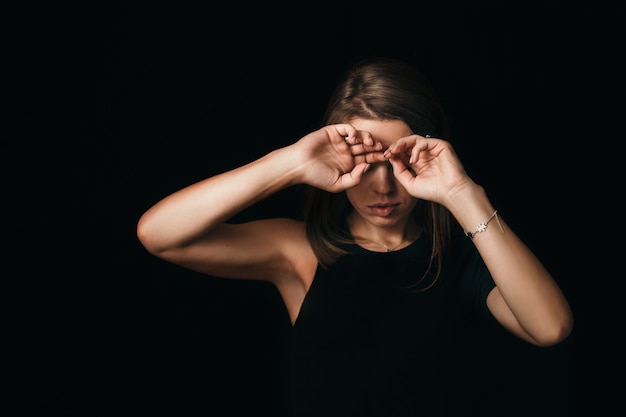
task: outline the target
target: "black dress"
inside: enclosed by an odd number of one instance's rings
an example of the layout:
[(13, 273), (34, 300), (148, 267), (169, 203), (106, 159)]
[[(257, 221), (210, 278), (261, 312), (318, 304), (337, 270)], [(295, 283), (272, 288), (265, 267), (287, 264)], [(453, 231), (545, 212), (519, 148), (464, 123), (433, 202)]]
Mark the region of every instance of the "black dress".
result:
[(443, 275), (435, 286), (424, 292), (417, 292), (410, 287), (427, 269), (431, 242), (426, 238), (419, 239), (408, 247), (394, 252), (382, 253), (369, 251), (356, 245), (346, 247), (353, 253), (342, 258), (328, 270), (319, 267), (290, 335), (288, 354), (288, 386), (293, 417), (370, 416), (393, 417), (416, 416), (470, 416), (472, 412), (475, 395), (475, 360), (480, 338), (476, 319), (486, 312), (486, 297), (495, 284), (472, 243), (464, 236), (458, 236), (444, 259)]

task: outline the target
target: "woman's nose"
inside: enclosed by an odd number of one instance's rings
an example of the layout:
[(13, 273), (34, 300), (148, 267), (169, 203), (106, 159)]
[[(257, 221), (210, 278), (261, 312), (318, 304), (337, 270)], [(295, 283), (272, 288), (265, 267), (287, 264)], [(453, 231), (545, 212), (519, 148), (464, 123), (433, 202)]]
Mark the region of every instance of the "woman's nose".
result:
[(389, 193), (395, 190), (396, 185), (395, 183), (395, 179), (391, 165), (389, 162), (384, 162), (379, 164), (375, 164), (375, 166), (370, 168), (374, 168), (373, 172), (370, 173), (371, 183), (372, 188), (377, 192), (382, 193)]

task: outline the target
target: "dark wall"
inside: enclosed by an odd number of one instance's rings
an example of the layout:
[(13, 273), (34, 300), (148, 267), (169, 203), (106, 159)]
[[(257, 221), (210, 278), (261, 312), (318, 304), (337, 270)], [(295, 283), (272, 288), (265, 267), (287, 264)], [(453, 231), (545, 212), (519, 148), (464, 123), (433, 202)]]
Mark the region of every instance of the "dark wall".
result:
[[(577, 93), (564, 73), (570, 72), (576, 40), (571, 26), (556, 25), (565, 10), (554, 4), (441, 1), (417, 3), (406, 11), (404, 3), (337, 1), (274, 6), (259, 2), (240, 2), (228, 7), (140, 4), (65, 7), (52, 4), (33, 9), (23, 5), (2, 5), (3, 98), (9, 103), (2, 143), (4, 239), (2, 294), (2, 415), (77, 416), (140, 415), (160, 411), (178, 415), (213, 415), (216, 409), (231, 409), (224, 415), (279, 414), (273, 399), (274, 344), (285, 334), (286, 318), (273, 287), (257, 283), (223, 281), (194, 274), (148, 256), (135, 239), (135, 224), (142, 212), (163, 196), (191, 182), (245, 163), (318, 127), (325, 102), (340, 74), (355, 59), (370, 55), (396, 56), (413, 62), (433, 81), (450, 113), (454, 131), (453, 141), (470, 174), (486, 187), (500, 213), (542, 259), (570, 298), (579, 323), (574, 335), (561, 346), (544, 350), (532, 349), (496, 331), (487, 353), (486, 386), (492, 406), (484, 415), (571, 415), (588, 400), (576, 393), (581, 382), (576, 363), (582, 350), (576, 339), (585, 325), (578, 285), (585, 262), (576, 240), (581, 232), (561, 214), (576, 192), (569, 178), (577, 170), (571, 136), (564, 129), (576, 118)], [(294, 195), (288, 190), (245, 213), (251, 216), (292, 215)]]

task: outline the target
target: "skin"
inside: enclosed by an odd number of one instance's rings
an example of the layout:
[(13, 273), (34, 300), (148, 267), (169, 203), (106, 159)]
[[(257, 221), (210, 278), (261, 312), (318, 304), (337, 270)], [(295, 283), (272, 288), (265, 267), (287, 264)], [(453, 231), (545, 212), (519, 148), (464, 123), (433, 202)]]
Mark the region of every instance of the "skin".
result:
[[(153, 255), (195, 271), (223, 278), (268, 280), (276, 286), (294, 324), (317, 267), (317, 260), (306, 236), (304, 223), (291, 219), (266, 219), (240, 224), (227, 224), (228, 219), (245, 208), (287, 187), (297, 184), (307, 184), (332, 192), (346, 192), (355, 209), (349, 219), (349, 225), (359, 244), (370, 250), (385, 251), (379, 242), (390, 247), (403, 247), (415, 240), (421, 232), (419, 225), (409, 220), (409, 213), (419, 199), (434, 201), (448, 208), (464, 229), (474, 231), (477, 224), (492, 216), (494, 209), (484, 189), (468, 176), (454, 150), (447, 141), (415, 135), (403, 121), (356, 119), (344, 124), (326, 126), (303, 137), (293, 144), (273, 151), (251, 163), (193, 184), (164, 198), (143, 214), (138, 223), (137, 234), (144, 247)], [(486, 232), (477, 234), (472, 240), (497, 284), (487, 297), (487, 305), (496, 320), (517, 337), (537, 346), (552, 346), (568, 336), (573, 328), (573, 318), (568, 302), (548, 271), (501, 217), (490, 223)]]
[[(371, 164), (358, 185), (346, 190), (348, 198), (355, 210), (348, 219), (352, 234), (356, 237), (358, 243), (368, 249), (376, 251), (384, 251), (386, 247), (397, 249), (407, 246), (419, 236), (419, 226), (412, 221), (411, 212), (417, 203), (416, 199), (404, 188), (394, 176), (391, 163), (387, 161)], [(357, 119), (350, 123), (358, 129), (370, 132), (376, 140), (382, 144), (383, 149), (389, 148), (398, 138), (410, 135), (412, 133), (406, 124), (396, 121), (374, 121)]]

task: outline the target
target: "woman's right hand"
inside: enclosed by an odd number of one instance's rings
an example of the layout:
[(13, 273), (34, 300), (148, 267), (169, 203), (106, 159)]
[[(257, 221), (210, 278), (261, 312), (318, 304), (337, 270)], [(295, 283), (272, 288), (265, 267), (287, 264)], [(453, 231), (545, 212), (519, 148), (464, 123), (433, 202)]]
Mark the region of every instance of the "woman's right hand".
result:
[(301, 182), (331, 192), (339, 192), (358, 184), (370, 163), (385, 161), (381, 142), (375, 142), (369, 132), (356, 130), (351, 124), (328, 125), (306, 135), (290, 146), (300, 164)]

